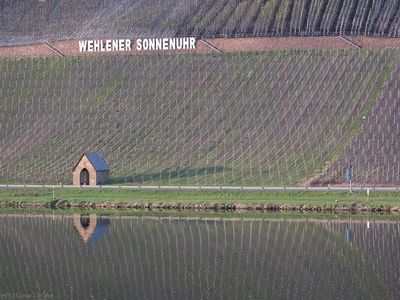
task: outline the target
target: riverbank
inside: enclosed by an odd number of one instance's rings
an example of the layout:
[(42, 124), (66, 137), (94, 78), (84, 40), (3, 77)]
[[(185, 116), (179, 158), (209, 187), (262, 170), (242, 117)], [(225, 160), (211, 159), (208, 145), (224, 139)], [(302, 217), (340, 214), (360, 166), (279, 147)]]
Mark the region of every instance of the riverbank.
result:
[(364, 193), (334, 192), (289, 191), (275, 192), (270, 191), (260, 192), (238, 191), (165, 191), (111, 190), (88, 190), (84, 189), (64, 190), (39, 189), (35, 190), (10, 190), (0, 190), (0, 207), (7, 208), (52, 208), (105, 209), (113, 208), (128, 209), (159, 210), (202, 210), (225, 211), (297, 211), (340, 212), (352, 211), (363, 212), (400, 212), (400, 192), (372, 192), (368, 195)]
[(205, 210), (201, 211), (187, 210), (153, 210), (131, 209), (103, 209), (81, 209), (77, 208), (63, 209), (39, 208), (0, 208), (0, 217), (9, 216), (39, 217), (56, 218), (66, 218), (78, 215), (83, 216), (95, 215), (100, 218), (141, 218), (179, 220), (252, 220), (260, 219), (265, 220), (284, 220), (289, 221), (293, 220), (310, 222), (327, 221), (345, 221), (350, 220), (354, 221), (400, 222), (400, 213), (375, 212), (371, 213), (336, 212), (311, 212), (289, 211), (259, 211), (255, 210), (225, 211), (221, 211)]

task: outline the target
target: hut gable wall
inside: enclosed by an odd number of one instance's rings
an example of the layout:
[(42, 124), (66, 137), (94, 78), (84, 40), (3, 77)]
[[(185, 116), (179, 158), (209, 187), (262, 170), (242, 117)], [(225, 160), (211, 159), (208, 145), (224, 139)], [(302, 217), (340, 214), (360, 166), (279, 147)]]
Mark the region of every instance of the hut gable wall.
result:
[(80, 175), (81, 171), (85, 168), (88, 170), (89, 174), (90, 183), (88, 184), (91, 186), (96, 186), (97, 180), (97, 173), (94, 167), (85, 154), (76, 166), (73, 172), (73, 185), (80, 185)]

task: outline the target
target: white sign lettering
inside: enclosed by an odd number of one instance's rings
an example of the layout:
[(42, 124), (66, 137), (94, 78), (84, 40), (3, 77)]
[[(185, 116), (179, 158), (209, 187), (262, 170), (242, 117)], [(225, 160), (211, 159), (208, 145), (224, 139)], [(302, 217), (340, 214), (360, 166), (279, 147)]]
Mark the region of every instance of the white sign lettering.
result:
[(179, 50), (192, 50), (196, 49), (196, 38), (190, 37), (183, 37), (179, 38), (149, 38), (133, 40), (127, 39), (101, 40), (85, 40), (79, 41), (79, 52), (109, 52), (132, 51), (132, 44), (136, 42), (134, 48), (138, 51), (156, 51)]
[(131, 40), (127, 39), (120, 39), (116, 40), (89, 40), (79, 41), (79, 51), (82, 52), (102, 52), (123, 51), (130, 51), (132, 50), (131, 45)]

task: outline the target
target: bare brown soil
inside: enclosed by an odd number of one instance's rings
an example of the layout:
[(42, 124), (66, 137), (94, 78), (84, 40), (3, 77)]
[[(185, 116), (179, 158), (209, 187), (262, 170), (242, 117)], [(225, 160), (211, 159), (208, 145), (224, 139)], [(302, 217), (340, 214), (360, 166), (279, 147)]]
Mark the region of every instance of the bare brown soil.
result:
[[(48, 45), (42, 44), (21, 46), (9, 47), (0, 47), (0, 57), (7, 58), (49, 57), (64, 55), (69, 56), (132, 55), (167, 54), (192, 53), (206, 54), (216, 52), (240, 52), (263, 51), (302, 50), (354, 49), (356, 47), (341, 37), (263, 37), (259, 38), (219, 38), (202, 40), (198, 40), (196, 46), (195, 50), (148, 51), (140, 51), (135, 50), (124, 52), (80, 53), (77, 40), (61, 41), (54, 42), (50, 44), (56, 51), (52, 50)], [(362, 48), (387, 48), (389, 47), (400, 48), (400, 38), (383, 38), (361, 37), (347, 37), (347, 39)]]
[(5, 58), (21, 58), (44, 57), (48, 57), (57, 56), (57, 54), (45, 44), (39, 44), (35, 45), (20, 46), (8, 47), (0, 47), (0, 57)]
[(399, 48), (400, 46), (400, 39), (398, 38), (389, 38), (369, 37), (349, 37), (350, 40), (356, 44), (363, 48)]
[(258, 51), (294, 50), (313, 50), (336, 49), (351, 49), (355, 47), (338, 37), (274, 37), (272, 38), (246, 38), (224, 39), (220, 38), (207, 40), (209, 43), (223, 52), (235, 52)]

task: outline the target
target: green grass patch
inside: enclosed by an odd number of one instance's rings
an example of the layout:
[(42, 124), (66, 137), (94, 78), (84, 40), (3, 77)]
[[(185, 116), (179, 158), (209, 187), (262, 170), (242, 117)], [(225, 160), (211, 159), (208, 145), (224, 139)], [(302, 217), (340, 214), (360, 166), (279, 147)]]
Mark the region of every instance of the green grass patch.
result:
[[(67, 189), (55, 189), (55, 198), (59, 200), (64, 200), (76, 203), (80, 202), (85, 203), (107, 203), (111, 204), (126, 203), (153, 203), (174, 204), (178, 203), (185, 204), (246, 204), (251, 205), (264, 204), (287, 205), (302, 205), (329, 206), (337, 204), (343, 206), (349, 206), (356, 202), (360, 202), (366, 206), (400, 206), (400, 193), (396, 192), (371, 192), (369, 196), (365, 193), (358, 192), (354, 193), (342, 192), (316, 192), (310, 191), (294, 192), (290, 191), (274, 192), (268, 191), (262, 192), (240, 191), (158, 191), (128, 190), (100, 190), (78, 189), (69, 190)], [(39, 203), (49, 203), (53, 197), (53, 191), (50, 189), (46, 189), (28, 190), (0, 190), (0, 202), (4, 205), (20, 202)]]
[(92, 101), (96, 104), (100, 104), (101, 103), (115, 91), (117, 87), (120, 80), (118, 76), (116, 74), (114, 77), (107, 82), (105, 84), (98, 93), (94, 96), (94, 100)]

